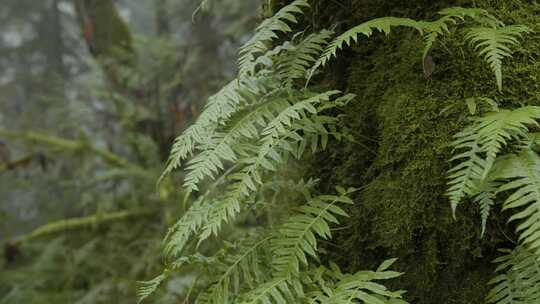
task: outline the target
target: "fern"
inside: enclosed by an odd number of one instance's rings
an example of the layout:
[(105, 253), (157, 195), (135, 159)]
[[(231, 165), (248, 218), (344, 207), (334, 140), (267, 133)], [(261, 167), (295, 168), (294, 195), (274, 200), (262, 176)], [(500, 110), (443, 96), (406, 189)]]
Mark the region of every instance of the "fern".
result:
[(486, 230), (487, 221), (491, 211), (492, 206), (495, 204), (495, 200), (497, 189), (499, 184), (491, 179), (486, 181), (480, 181), (481, 184), (474, 187), (476, 191), (475, 193), (472, 193), (473, 199), (480, 207), (481, 225), (481, 236), (483, 236)]
[(246, 285), (250, 287), (254, 287), (254, 283), (262, 281), (265, 272), (261, 268), (261, 255), (264, 254), (262, 251), (269, 240), (269, 236), (258, 241), (249, 243), (242, 246), (239, 254), (231, 256), (227, 256), (225, 265), (218, 277), (207, 291), (198, 297), (198, 303), (209, 303), (220, 304), (229, 303), (232, 295), (240, 293), (241, 285)]
[(233, 125), (225, 132), (215, 132), (207, 136), (205, 149), (202, 152), (188, 162), (187, 167), (188, 172), (185, 178), (184, 185), (188, 193), (198, 190), (198, 184), (206, 177), (214, 178), (224, 167), (223, 161), (233, 162), (238, 160), (236, 148), (242, 139), (257, 139), (259, 135), (258, 128), (266, 125), (266, 121), (269, 117), (273, 117), (274, 113), (279, 111), (288, 105), (282, 98), (271, 98), (271, 96), (265, 98), (252, 107), (251, 112), (237, 120), (232, 122)]
[(241, 304), (249, 304), (272, 303), (293, 303), (297, 300), (297, 295), (293, 294), (290, 288), (286, 278), (277, 278), (265, 283), (260, 285), (255, 289), (248, 293), (243, 296), (244, 299), (239, 302)]
[[(330, 100), (330, 97), (339, 93), (339, 91), (331, 91), (322, 93), (300, 101), (284, 101), (282, 110), (274, 116), (270, 113), (266, 113), (268, 117), (273, 117), (271, 121), (265, 122), (267, 126), (261, 133), (262, 138), (257, 146), (254, 150), (253, 156), (249, 156), (242, 159), (241, 163), (248, 164), (243, 169), (236, 173), (231, 175), (230, 178), (234, 182), (229, 186), (225, 195), (211, 211), (209, 215), (209, 219), (201, 234), (200, 241), (204, 240), (213, 234), (216, 235), (220, 229), (222, 223), (232, 220), (237, 213), (240, 212), (241, 205), (241, 201), (257, 190), (262, 183), (261, 173), (265, 171), (275, 171), (277, 164), (273, 164), (282, 160), (284, 158), (280, 154), (293, 152), (289, 140), (297, 141), (302, 138), (296, 133), (294, 121), (309, 121), (308, 115), (316, 115), (318, 112), (315, 106), (323, 102)], [(265, 119), (260, 118), (261, 125)], [(325, 128), (321, 125), (318, 125), (319, 128)]]
[(483, 9), (454, 7), (442, 10), (438, 13), (442, 16), (436, 21), (416, 21), (408, 18), (386, 17), (370, 20), (347, 31), (339, 36), (331, 42), (317, 61), (310, 70), (308, 80), (312, 77), (317, 69), (326, 65), (332, 58), (337, 56), (337, 51), (358, 41), (360, 34), (368, 38), (377, 30), (388, 35), (393, 27), (405, 27), (412, 28), (420, 32), (424, 37), (424, 43), (423, 56), (424, 62), (438, 37), (450, 32), (449, 26), (455, 25), (461, 20), (471, 19), (481, 26), (469, 29), (466, 38), (474, 45), (480, 56), (483, 56), (495, 74), (499, 90), (502, 90), (502, 60), (506, 57), (510, 57), (512, 52), (510, 48), (519, 45), (519, 39), (523, 34), (531, 31), (528, 27), (520, 25), (507, 26)]
[(164, 250), (167, 257), (174, 258), (181, 254), (186, 244), (190, 239), (192, 235), (197, 233), (206, 222), (211, 208), (211, 205), (201, 199), (198, 199), (177, 223), (170, 228), (165, 238), (165, 248)]
[(385, 286), (372, 281), (386, 280), (400, 277), (402, 273), (386, 270), (397, 260), (393, 259), (382, 263), (376, 271), (362, 271), (352, 274), (343, 274), (336, 264), (331, 264), (331, 270), (321, 267), (316, 279), (321, 286), (318, 290), (311, 293), (309, 299), (309, 303), (318, 304), (334, 303), (335, 304), (342, 304), (359, 303), (356, 301), (361, 301), (361, 303), (376, 304), (384, 303), (405, 304), (405, 300), (401, 300), (402, 292), (393, 292), (388, 290)]
[(486, 11), (481, 9), (455, 7), (442, 10), (438, 13), (443, 16), (435, 21), (417, 21), (409, 18), (385, 17), (371, 20), (350, 29), (333, 40), (325, 50), (322, 55), (312, 68), (308, 79), (311, 78), (317, 69), (326, 65), (332, 58), (337, 56), (337, 51), (358, 41), (360, 34), (368, 38), (372, 35), (374, 31), (379, 31), (385, 33), (386, 35), (390, 34), (392, 27), (406, 27), (414, 29), (424, 35), (425, 46), (423, 53), (424, 60), (432, 48), (434, 43), (439, 36), (449, 32), (449, 25), (455, 24), (460, 20), (464, 20), (469, 17), (483, 24), (498, 25), (502, 23)]
[(478, 27), (470, 29), (465, 37), (472, 43), (480, 56), (482, 56), (490, 66), (495, 75), (499, 91), (502, 91), (502, 62), (504, 58), (511, 57), (512, 53), (511, 47), (515, 47), (519, 45), (519, 38), (525, 33), (529, 33), (530, 31), (529, 27), (518, 25), (512, 25), (514, 26), (492, 27)]
[(540, 256), (540, 217), (540, 159), (534, 151), (529, 150), (525, 150), (518, 154), (513, 154), (508, 156), (501, 160), (501, 169), (497, 176), (498, 178), (510, 180), (499, 188), (499, 192), (513, 191), (503, 204), (503, 210), (517, 210), (519, 211), (511, 216), (510, 221), (520, 220), (521, 222), (517, 229), (521, 243)]
[(290, 88), (295, 80), (307, 80), (309, 70), (318, 59), (324, 48), (328, 43), (334, 32), (326, 30), (319, 31), (320, 32), (308, 35), (305, 39), (301, 40), (298, 44), (294, 45), (292, 50), (285, 53), (278, 60), (277, 72), (280, 78), (285, 80), (285, 85)]
[(454, 157), (450, 161), (461, 160), (461, 162), (449, 171), (449, 187), (447, 192), (454, 211), (457, 206), (465, 197), (470, 196), (476, 191), (476, 185), (480, 182), (486, 180), (489, 173), (497, 156), (509, 140), (514, 139), (518, 139), (526, 137), (529, 125), (538, 125), (536, 120), (540, 118), (540, 107), (529, 106), (516, 109), (517, 110), (502, 110), (490, 113), (476, 120), (473, 125), (456, 135), (456, 139), (452, 144), (455, 150), (465, 150)]
[(137, 289), (137, 294), (138, 302), (136, 303), (140, 304), (141, 303), (153, 293), (154, 293), (163, 281), (167, 278), (167, 274), (163, 273), (151, 280), (143, 282), (138, 283), (142, 285)]
[(346, 46), (350, 46), (354, 42), (358, 42), (360, 34), (368, 38), (372, 35), (374, 31), (379, 31), (384, 33), (387, 35), (391, 32), (391, 28), (400, 26), (413, 28), (421, 31), (422, 29), (421, 24), (414, 20), (408, 18), (386, 17), (371, 20), (361, 24), (347, 31), (336, 38), (331, 42), (317, 61), (310, 70), (308, 80), (312, 77), (317, 69), (326, 65), (332, 58), (337, 56), (337, 52)]
[(298, 23), (295, 14), (301, 14), (304, 7), (309, 7), (309, 3), (305, 0), (296, 0), (284, 7), (272, 17), (265, 20), (257, 27), (255, 35), (240, 48), (238, 64), (239, 63), (240, 76), (248, 72), (254, 73), (253, 72), (251, 63), (255, 61), (256, 55), (265, 53), (268, 49), (267, 43), (277, 38), (278, 38), (278, 33), (287, 33), (293, 31), (287, 23)]
[(329, 223), (337, 224), (338, 221), (335, 215), (348, 216), (337, 204), (339, 203), (354, 204), (346, 195), (356, 190), (354, 189), (349, 189), (340, 196), (331, 196), (325, 195), (314, 198), (300, 209), (301, 214), (291, 217), (282, 227), (278, 229), (279, 236), (272, 241), (273, 254), (274, 258), (273, 266), (276, 276), (281, 276), (286, 277), (299, 274), (301, 265), (308, 266), (308, 256), (316, 258), (317, 245), (316, 236), (326, 239), (331, 238), (331, 233)]
[[(336, 216), (347, 216), (344, 210), (339, 207), (337, 203), (353, 204), (347, 195), (357, 190), (353, 188), (346, 190), (338, 187), (339, 196), (329, 195), (324, 195), (313, 198), (305, 205), (300, 208), (300, 214), (289, 218), (277, 231), (271, 242), (273, 278), (242, 296), (240, 303), (252, 304), (263, 303), (294, 303), (305, 297), (304, 286), (306, 282), (305, 277), (310, 274), (308, 258), (317, 259), (317, 236), (326, 239), (331, 238), (330, 223), (338, 223)], [(384, 286), (371, 282), (373, 280), (381, 280), (394, 278), (402, 274), (395, 272), (385, 271), (394, 261), (387, 261), (375, 272), (362, 272), (352, 275), (345, 275), (338, 271), (331, 273), (339, 282), (336, 286), (336, 291), (341, 292), (338, 296), (329, 298), (325, 302), (323, 293), (316, 293), (311, 295), (310, 303), (350, 303), (354, 299), (363, 300), (367, 303), (384, 303), (378, 298), (400, 298), (401, 293), (394, 293), (386, 290)], [(349, 302), (338, 302), (339, 299), (343, 300), (343, 293), (349, 296)], [(321, 282), (324, 278), (320, 277), (317, 281)], [(306, 285), (313, 288), (312, 283)], [(328, 287), (321, 289), (327, 291)]]
[(181, 167), (182, 163), (204, 144), (208, 138), (222, 120), (230, 118), (238, 109), (241, 105), (248, 102), (247, 97), (265, 94), (259, 90), (266, 88), (261, 83), (257, 86), (248, 86), (256, 80), (254, 78), (244, 77), (237, 80), (235, 79), (225, 86), (216, 94), (210, 97), (207, 104), (200, 115), (195, 122), (176, 139), (171, 150), (170, 156), (165, 169), (158, 183), (173, 171)]
[[(275, 192), (273, 202), (280, 190), (270, 187), (284, 167), (290, 164), (293, 158), (300, 159), (309, 151), (313, 153), (326, 148), (331, 137), (340, 140), (347, 137), (347, 133), (338, 128), (336, 110), (353, 99), (354, 95), (334, 90), (317, 92), (308, 87), (300, 88), (298, 82), (309, 80), (318, 68), (328, 63), (343, 48), (378, 31), (389, 34), (393, 27), (413, 28), (424, 35), (428, 52), (439, 35), (449, 32), (449, 26), (469, 18), (481, 25), (502, 28), (503, 24), (483, 10), (456, 8), (441, 11), (441, 19), (432, 22), (418, 21), (406, 18), (387, 17), (371, 20), (349, 30), (330, 41), (334, 33), (327, 30), (305, 35), (301, 32), (293, 35), (292, 39), (272, 47), (274, 41), (292, 31), (291, 27), (309, 4), (304, 0), (296, 0), (283, 8), (274, 16), (262, 22), (255, 34), (239, 51), (239, 73), (237, 78), (212, 97), (195, 123), (176, 139), (163, 177), (182, 165), (185, 169), (184, 186), (186, 197), (205, 189), (177, 223), (170, 230), (165, 239), (165, 250), (168, 260), (174, 261), (167, 269), (175, 269), (187, 259), (184, 252), (196, 248), (212, 236), (218, 236), (224, 226), (234, 223), (239, 215), (258, 208), (268, 189)], [(208, 288), (199, 293), (198, 303), (297, 303), (309, 300), (313, 303), (405, 303), (401, 298), (402, 292), (389, 291), (377, 281), (395, 278), (402, 274), (386, 270), (394, 261), (386, 261), (376, 272), (363, 271), (353, 274), (343, 274), (335, 265), (330, 272), (319, 266), (317, 240), (331, 238), (331, 225), (338, 224), (338, 216), (348, 215), (339, 205), (353, 203), (349, 196), (355, 189), (338, 189), (338, 195), (313, 196), (305, 186), (300, 191), (309, 201), (294, 215), (283, 218), (277, 228), (271, 227), (251, 240), (236, 246), (238, 252), (232, 256), (225, 250), (218, 251), (208, 267), (211, 271), (206, 276)], [(453, 147), (461, 152), (452, 160), (461, 162), (451, 170), (448, 194), (454, 208), (466, 197), (472, 197), (480, 205), (483, 232), (501, 180), (489, 175), (502, 150), (510, 140), (521, 141), (528, 137), (528, 127), (536, 124), (540, 111), (536, 106), (515, 110), (498, 110), (475, 120), (472, 126), (457, 135)], [(140, 297), (146, 297), (155, 290), (163, 278), (150, 281), (141, 289)], [(484, 40), (467, 36), (474, 43), (484, 46)]]
[(460, 21), (464, 21), (469, 18), (482, 24), (497, 25), (501, 25), (501, 22), (491, 15), (486, 10), (475, 8), (470, 8), (454, 7), (443, 9), (439, 13), (442, 17), (437, 20), (430, 22), (421, 22), (424, 33), (424, 39), (425, 45), (423, 53), (423, 58), (425, 58), (433, 47), (433, 45), (439, 36), (449, 33), (449, 26), (455, 25)]
[(488, 283), (493, 286), (486, 299), (488, 303), (506, 303), (521, 304), (538, 303), (540, 300), (540, 293), (538, 288), (540, 285), (540, 265), (536, 254), (523, 247), (518, 247), (512, 250), (504, 249), (500, 251), (506, 255), (496, 259), (494, 262), (499, 264), (496, 270), (497, 276)]

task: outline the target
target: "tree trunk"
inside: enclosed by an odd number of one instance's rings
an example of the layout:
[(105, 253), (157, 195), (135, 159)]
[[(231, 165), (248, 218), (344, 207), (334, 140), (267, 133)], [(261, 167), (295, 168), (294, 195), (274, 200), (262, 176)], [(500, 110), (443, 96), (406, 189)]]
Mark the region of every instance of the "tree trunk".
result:
[(120, 71), (123, 66), (131, 67), (134, 63), (135, 57), (135, 53), (133, 49), (131, 34), (127, 25), (120, 16), (112, 0), (75, 0), (75, 6), (83, 36), (90, 52), (101, 64), (107, 76), (112, 83), (120, 89), (122, 86), (122, 77)]
[[(357, 142), (335, 143), (327, 153), (320, 154), (314, 162), (311, 174), (325, 182), (320, 186), (323, 193), (338, 185), (361, 187), (345, 229), (335, 233), (333, 242), (342, 249), (328, 248), (328, 257), (350, 271), (375, 268), (382, 260), (394, 257), (400, 258), (396, 269), (406, 273), (390, 287), (407, 290), (406, 299), (412, 303), (431, 304), (483, 303), (488, 289), (486, 283), (493, 276), (494, 266), (490, 263), (498, 254), (496, 248), (511, 246), (512, 230), (506, 227), (506, 218), (498, 218), (492, 213), (485, 236), (481, 239), (479, 208), (471, 203), (464, 203), (457, 212), (457, 221), (452, 218), (449, 202), (444, 195), (451, 151), (448, 145), (453, 135), (467, 123), (466, 97), (495, 97), (504, 108), (519, 104), (538, 104), (540, 71), (538, 33), (523, 38), (523, 49), (504, 62), (504, 90), (502, 94), (497, 93), (494, 77), (489, 68), (464, 41), (462, 33), (458, 31), (436, 43), (432, 53), (436, 68), (430, 78), (425, 77), (422, 67), (422, 38), (411, 30), (397, 30), (387, 37), (378, 33), (369, 39), (361, 39), (354, 47), (342, 52), (315, 82), (323, 87), (336, 88), (357, 94), (357, 98), (345, 109), (342, 124), (351, 130)], [(353, 0), (345, 1), (312, 1), (312, 11), (303, 21), (313, 28), (328, 28), (337, 23), (339, 32), (376, 17), (393, 16), (433, 20), (440, 9), (455, 6), (486, 8), (508, 24), (524, 24), (538, 31), (537, 15), (540, 7), (526, 0), (498, 1), (492, 0), (430, 1), (426, 0), (404, 1)], [(278, 7), (286, 1), (273, 1), (272, 5)]]

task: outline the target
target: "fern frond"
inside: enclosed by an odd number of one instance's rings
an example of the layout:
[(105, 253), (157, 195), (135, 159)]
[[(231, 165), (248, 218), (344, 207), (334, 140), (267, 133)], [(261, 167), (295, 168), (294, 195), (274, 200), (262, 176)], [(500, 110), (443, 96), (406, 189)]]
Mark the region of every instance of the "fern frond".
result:
[(540, 303), (540, 265), (537, 255), (526, 248), (521, 246), (511, 250), (507, 249), (499, 250), (506, 255), (497, 258), (494, 262), (498, 264), (496, 271), (497, 275), (488, 283), (493, 287), (486, 298), (487, 302), (501, 304), (506, 303), (519, 304)]
[(136, 293), (138, 301), (136, 302), (139, 304), (141, 303), (152, 294), (155, 292), (160, 285), (167, 277), (168, 276), (164, 273), (160, 275), (151, 280), (142, 282), (138, 282), (141, 286), (138, 288)]
[(198, 299), (198, 303), (219, 304), (229, 303), (231, 297), (237, 294), (242, 288), (253, 287), (255, 283), (263, 280), (264, 276), (264, 272), (261, 268), (261, 252), (271, 237), (266, 237), (254, 243), (241, 246), (240, 254), (227, 257), (225, 263), (226, 267), (221, 272), (219, 277), (205, 293), (201, 294)]
[(309, 3), (305, 0), (296, 0), (279, 10), (275, 15), (263, 21), (257, 28), (254, 36), (240, 48), (238, 64), (239, 64), (239, 73), (242, 75), (248, 72), (254, 72), (247, 70), (253, 65), (249, 64), (256, 60), (256, 54), (264, 54), (268, 49), (267, 43), (279, 37), (277, 33), (287, 33), (292, 31), (288, 23), (294, 24), (298, 22), (295, 14), (302, 14), (302, 8), (309, 7)]
[(350, 46), (353, 42), (357, 43), (360, 35), (370, 38), (374, 31), (379, 31), (385, 33), (386, 35), (390, 34), (392, 27), (409, 27), (421, 31), (423, 30), (421, 24), (414, 20), (408, 18), (388, 17), (382, 17), (384, 18), (379, 18), (368, 21), (350, 29), (333, 40), (324, 51), (322, 55), (312, 67), (309, 73), (309, 78), (314, 75), (315, 71), (319, 68), (325, 66), (332, 58), (337, 56), (337, 52), (346, 46)]
[(207, 141), (207, 145), (203, 151), (193, 158), (187, 164), (187, 172), (184, 182), (184, 186), (188, 194), (199, 189), (198, 184), (206, 177), (213, 179), (220, 171), (224, 169), (224, 161), (234, 162), (238, 160), (237, 152), (234, 151), (242, 147), (240, 144), (241, 140), (256, 140), (259, 136), (259, 129), (266, 126), (267, 120), (289, 105), (283, 98), (267, 96), (256, 105), (251, 108), (246, 108), (241, 118), (228, 123), (227, 129), (223, 132), (216, 132), (208, 135)]
[(167, 257), (174, 258), (180, 255), (191, 236), (198, 232), (201, 227), (205, 224), (208, 218), (208, 215), (212, 207), (209, 203), (199, 199), (194, 203), (175, 225), (170, 228), (164, 240), (165, 244), (164, 252)]
[(194, 153), (199, 143), (205, 142), (212, 129), (218, 122), (221, 119), (230, 117), (237, 109), (237, 107), (246, 100), (240, 93), (241, 83), (237, 80), (233, 80), (225, 86), (217, 93), (209, 98), (208, 102), (198, 119), (178, 137), (176, 138), (171, 150), (169, 158), (165, 169), (160, 178), (160, 181), (176, 169), (181, 168), (182, 162)]
[(456, 135), (456, 139), (451, 145), (457, 150), (465, 150), (452, 158), (451, 161), (460, 160), (460, 163), (449, 171), (449, 187), (447, 192), (454, 211), (463, 198), (470, 196), (477, 191), (476, 186), (480, 181), (485, 180), (489, 173), (498, 154), (510, 139), (518, 139), (526, 137), (529, 125), (538, 125), (537, 120), (540, 119), (540, 107), (529, 106), (519, 108), (515, 110), (502, 110), (490, 113), (476, 120), (473, 125)]
[[(298, 142), (303, 140), (295, 128), (295, 123), (302, 120), (306, 121), (307, 115), (316, 115), (318, 111), (316, 106), (329, 101), (331, 97), (339, 93), (339, 91), (329, 91), (298, 101), (294, 100), (288, 100), (285, 105), (277, 115), (266, 115), (272, 118), (261, 132), (261, 137), (253, 156), (245, 157), (241, 162), (247, 165), (242, 169), (229, 177), (232, 183), (228, 188), (226, 194), (210, 211), (208, 221), (200, 234), (199, 243), (212, 235), (217, 235), (223, 223), (232, 221), (236, 215), (240, 212), (243, 200), (248, 197), (258, 189), (262, 183), (262, 175), (264, 171), (276, 171), (278, 165), (284, 158), (280, 155), (294, 152), (290, 140)], [(345, 96), (352, 99), (351, 95)]]
[(422, 26), (424, 33), (425, 31), (424, 38), (425, 45), (423, 53), (423, 58), (425, 59), (438, 37), (450, 32), (449, 26), (457, 24), (459, 21), (463, 21), (467, 18), (470, 18), (483, 24), (488, 24), (499, 25), (500, 21), (483, 9), (473, 8), (452, 7), (441, 10), (438, 14), (443, 16), (437, 20), (429, 22), (421, 21)]
[(495, 203), (495, 198), (499, 184), (492, 180), (482, 180), (484, 181), (479, 181), (481, 184), (475, 187), (476, 193), (472, 193), (474, 202), (478, 204), (480, 208), (481, 224), (481, 236), (483, 236), (485, 232), (487, 223), (492, 207)]
[(479, 56), (483, 57), (493, 71), (495, 75), (499, 91), (502, 91), (502, 62), (504, 58), (511, 57), (512, 52), (511, 48), (519, 45), (519, 39), (522, 35), (531, 31), (528, 27), (520, 25), (511, 25), (513, 26), (495, 27), (481, 27), (471, 28), (466, 35), (466, 39), (470, 41), (478, 52)]
[(457, 150), (466, 150), (450, 158), (450, 161), (460, 161), (460, 163), (448, 171), (448, 188), (446, 195), (449, 197), (453, 212), (455, 217), (455, 212), (458, 205), (464, 198), (473, 194), (476, 190), (476, 181), (479, 180), (486, 166), (486, 162), (480, 155), (481, 150), (472, 128), (468, 128), (456, 135), (457, 140), (452, 143), (452, 146)]
[(290, 303), (295, 303), (297, 298), (290, 289), (286, 278), (276, 278), (259, 286), (255, 289), (245, 295), (243, 300), (238, 303), (245, 304), (256, 304), (277, 303), (281, 304)]
[(486, 153), (486, 166), (482, 175), (482, 179), (486, 178), (497, 156), (507, 141), (513, 138), (516, 139), (526, 138), (528, 131), (528, 126), (538, 126), (537, 120), (540, 119), (540, 107), (532, 106), (526, 106), (513, 110), (502, 110), (490, 113), (478, 119), (474, 131), (477, 137), (478, 143), (482, 146), (482, 150)]
[[(321, 277), (318, 281), (323, 285), (316, 291), (310, 294), (309, 303), (318, 304), (324, 304), (328, 303), (339, 304), (343, 304), (362, 303), (374, 304), (387, 303), (403, 304), (408, 303), (401, 299), (403, 292), (397, 292), (389, 291), (385, 286), (373, 281), (386, 280), (396, 278), (402, 275), (402, 273), (387, 270), (397, 259), (393, 259), (383, 262), (376, 271), (362, 271), (352, 274), (343, 274), (337, 265), (332, 264), (332, 270), (324, 269)], [(329, 279), (323, 279), (322, 276), (327, 276)]]
[(276, 70), (279, 78), (284, 79), (287, 87), (292, 86), (293, 82), (298, 79), (306, 79), (310, 68), (318, 59), (334, 33), (331, 31), (324, 30), (310, 35), (303, 39), (290, 50), (284, 53), (278, 60)]
[(294, 276), (299, 274), (301, 265), (308, 265), (308, 256), (316, 258), (317, 245), (316, 236), (326, 239), (331, 238), (330, 223), (338, 224), (336, 215), (343, 216), (348, 216), (344, 210), (337, 206), (338, 203), (353, 204), (353, 201), (347, 197), (348, 192), (339, 196), (325, 195), (314, 198), (305, 205), (300, 208), (301, 214), (292, 217), (278, 229), (278, 236), (272, 240), (273, 255), (274, 257), (273, 266), (276, 276), (283, 277), (287, 277)]
[(519, 241), (540, 256), (540, 157), (533, 151), (527, 149), (516, 155), (514, 154), (508, 156), (501, 160), (501, 168), (498, 174), (498, 178), (512, 180), (499, 188), (499, 192), (513, 191), (503, 204), (503, 210), (519, 210), (510, 217), (510, 221), (521, 221), (516, 230), (519, 234)]

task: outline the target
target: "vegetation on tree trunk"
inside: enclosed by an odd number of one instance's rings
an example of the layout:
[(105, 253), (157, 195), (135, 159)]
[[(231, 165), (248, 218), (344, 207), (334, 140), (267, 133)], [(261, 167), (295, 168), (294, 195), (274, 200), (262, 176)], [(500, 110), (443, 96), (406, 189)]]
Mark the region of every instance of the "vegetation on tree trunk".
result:
[[(523, 104), (538, 105), (540, 71), (538, 34), (527, 36), (518, 52), (504, 64), (504, 86), (502, 94), (495, 90), (488, 65), (479, 60), (472, 47), (466, 43), (459, 32), (444, 37), (431, 51), (436, 68), (430, 78), (426, 78), (422, 72), (421, 39), (416, 33), (408, 32), (361, 41), (339, 58), (339, 65), (327, 69), (319, 81), (321, 85), (342, 89), (357, 94), (356, 100), (348, 105), (342, 123), (354, 132), (355, 143), (336, 144), (328, 153), (321, 153), (314, 159), (313, 176), (321, 176), (324, 191), (336, 184), (362, 186), (350, 211), (352, 215), (344, 224), (348, 228), (337, 232), (333, 242), (340, 248), (328, 247), (328, 259), (335, 261), (350, 271), (373, 267), (387, 257), (398, 257), (395, 268), (407, 274), (387, 285), (407, 289), (407, 299), (412, 303), (482, 303), (489, 289), (486, 284), (493, 276), (494, 267), (491, 261), (500, 255), (496, 249), (512, 243), (516, 238), (506, 223), (507, 217), (491, 219), (485, 236), (480, 237), (480, 220), (476, 206), (470, 205), (460, 208), (454, 221), (446, 196), (446, 173), (450, 166), (452, 136), (468, 123), (466, 98), (480, 96), (491, 97), (507, 108)], [(507, 24), (524, 24), (538, 31), (537, 13), (540, 5), (528, 1), (384, 1), (352, 0), (338, 4), (322, 0), (314, 4), (314, 15), (305, 19), (315, 21), (314, 26), (327, 27), (339, 20), (344, 28), (378, 17), (393, 16), (432, 19), (439, 9), (452, 6), (476, 7), (487, 9)]]

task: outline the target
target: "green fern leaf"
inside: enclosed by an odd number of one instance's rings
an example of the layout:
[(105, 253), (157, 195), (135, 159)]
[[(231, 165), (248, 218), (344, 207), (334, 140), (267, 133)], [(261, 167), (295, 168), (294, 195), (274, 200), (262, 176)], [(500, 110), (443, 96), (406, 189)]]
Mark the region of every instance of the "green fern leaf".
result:
[(206, 142), (208, 138), (221, 120), (228, 119), (237, 111), (241, 104), (246, 103), (246, 96), (255, 95), (259, 94), (259, 91), (247, 90), (247, 84), (251, 83), (255, 80), (246, 77), (241, 80), (234, 80), (225, 86), (217, 93), (209, 98), (208, 102), (198, 119), (175, 140), (166, 167), (159, 180), (158, 183), (173, 171), (181, 167), (182, 163), (198, 149), (200, 149), (201, 144)]
[(361, 24), (347, 31), (336, 38), (330, 43), (321, 56), (310, 70), (308, 80), (312, 77), (317, 69), (326, 65), (332, 58), (337, 56), (337, 52), (346, 46), (350, 46), (353, 42), (355, 43), (359, 41), (359, 36), (362, 35), (366, 37), (370, 37), (374, 31), (379, 31), (384, 33), (387, 35), (391, 32), (391, 28), (400, 26), (409, 27), (422, 31), (421, 24), (414, 20), (408, 18), (386, 17), (371, 20)]
[(294, 81), (299, 79), (304, 80), (307, 78), (309, 70), (313, 64), (317, 61), (324, 48), (328, 43), (334, 33), (331, 31), (323, 30), (317, 33), (311, 34), (297, 44), (294, 45), (292, 49), (286, 52), (278, 59), (276, 71), (280, 78), (285, 80), (286, 87), (291, 87)]
[(246, 298), (238, 303), (245, 304), (263, 304), (272, 303), (281, 304), (294, 303), (297, 301), (297, 297), (291, 291), (288, 284), (287, 279), (283, 278), (278, 278), (268, 282), (260, 285), (259, 287), (248, 293), (243, 297)]
[(481, 184), (475, 187), (476, 193), (472, 193), (474, 202), (480, 206), (481, 226), (481, 236), (483, 236), (486, 230), (487, 221), (489, 217), (492, 207), (495, 203), (495, 198), (497, 190), (499, 183), (492, 180), (485, 180), (480, 182)]
[(336, 196), (323, 195), (313, 199), (300, 209), (301, 214), (291, 217), (278, 231), (279, 235), (272, 241), (273, 252), (274, 258), (273, 267), (277, 276), (286, 277), (299, 274), (301, 265), (308, 265), (308, 256), (316, 258), (317, 245), (316, 236), (326, 239), (331, 238), (330, 223), (338, 224), (336, 215), (347, 216), (347, 214), (336, 204), (341, 203), (354, 204), (346, 195)]
[(399, 303), (403, 304), (408, 303), (401, 299), (403, 292), (396, 292), (390, 291), (384, 286), (374, 281), (386, 280), (396, 278), (402, 275), (402, 273), (386, 270), (397, 260), (394, 259), (383, 262), (376, 271), (361, 271), (354, 274), (343, 274), (335, 264), (331, 265), (332, 270), (322, 268), (322, 274), (318, 274), (318, 281), (321, 286), (317, 291), (310, 293), (309, 298), (309, 303), (324, 304), (328, 303), (339, 304), (349, 304), (361, 302), (361, 303), (378, 304)]
[(264, 276), (264, 272), (261, 268), (260, 262), (261, 252), (271, 237), (266, 237), (252, 244), (248, 244), (241, 246), (241, 252), (237, 255), (227, 257), (226, 266), (221, 273), (218, 278), (207, 291), (199, 296), (198, 303), (219, 304), (229, 303), (231, 297), (238, 293), (243, 288), (250, 287), (254, 287), (255, 283), (263, 280)]
[(284, 158), (280, 155), (294, 152), (290, 140), (298, 142), (305, 142), (295, 129), (295, 122), (301, 121), (305, 122), (307, 117), (318, 113), (316, 106), (328, 102), (332, 96), (336, 95), (340, 91), (329, 91), (298, 101), (294, 100), (286, 101), (285, 105), (277, 115), (266, 113), (268, 117), (274, 118), (267, 122), (265, 127), (261, 132), (261, 138), (253, 156), (242, 159), (242, 163), (247, 165), (241, 170), (229, 176), (232, 183), (228, 188), (225, 196), (210, 210), (208, 222), (202, 230), (199, 240), (199, 243), (212, 235), (217, 235), (223, 222), (231, 222), (241, 209), (242, 201), (258, 190), (262, 182), (262, 175), (264, 171), (276, 171), (277, 166)]
[(422, 21), (420, 22), (424, 32), (424, 39), (425, 45), (423, 53), (423, 59), (425, 59), (438, 37), (450, 32), (449, 26), (457, 24), (459, 20), (463, 21), (467, 18), (470, 18), (482, 24), (495, 25), (501, 25), (501, 22), (487, 12), (485, 9), (454, 7), (443, 9), (439, 13), (442, 17), (435, 21), (429, 22)]
[(494, 27), (479, 27), (470, 29), (465, 38), (472, 43), (480, 56), (484, 58), (492, 70), (495, 74), (497, 85), (500, 92), (502, 89), (502, 62), (505, 57), (511, 57), (512, 53), (511, 47), (515, 47), (519, 45), (519, 38), (525, 33), (529, 33), (530, 31), (529, 27), (518, 25), (512, 25), (514, 26)]
[(454, 149), (463, 151), (451, 159), (451, 161), (460, 160), (460, 163), (449, 171), (449, 187), (447, 193), (454, 211), (463, 198), (470, 196), (477, 191), (476, 186), (486, 179), (494, 163), (497, 156), (509, 140), (514, 139), (526, 138), (529, 125), (537, 125), (537, 120), (540, 119), (540, 107), (529, 106), (519, 108), (515, 110), (502, 110), (490, 113), (476, 120), (473, 125), (456, 135), (456, 139), (452, 144)]
[(211, 204), (210, 204), (200, 199), (194, 203), (175, 225), (170, 228), (165, 238), (165, 248), (164, 250), (167, 257), (174, 258), (180, 255), (192, 235), (198, 232), (208, 219), (208, 215), (211, 209)]
[(138, 300), (137, 303), (139, 304), (141, 303), (152, 294), (154, 293), (163, 281), (167, 278), (167, 274), (164, 273), (151, 280), (138, 283), (142, 285), (137, 289), (137, 296)]
[(501, 304), (505, 303), (520, 304), (540, 303), (540, 265), (537, 255), (523, 247), (518, 247), (512, 250), (505, 249), (501, 250), (505, 255), (493, 261), (498, 264), (496, 271), (497, 274), (488, 284), (493, 286), (486, 299), (488, 303), (494, 303)]
[(503, 192), (513, 190), (512, 194), (507, 198), (503, 205), (503, 210), (519, 210), (511, 216), (510, 221), (521, 221), (517, 228), (520, 241), (530, 249), (540, 256), (540, 226), (537, 224), (540, 223), (540, 158), (534, 151), (526, 150), (516, 155), (510, 155), (501, 160), (501, 167), (497, 177), (512, 180), (499, 188), (499, 192)]
[(257, 54), (264, 54), (268, 49), (267, 43), (277, 38), (278, 38), (278, 33), (286, 33), (292, 30), (288, 24), (289, 23), (298, 23), (295, 14), (302, 14), (302, 7), (309, 7), (309, 3), (305, 0), (296, 0), (284, 7), (273, 16), (265, 20), (257, 28), (254, 36), (240, 48), (238, 64), (239, 63), (240, 76), (248, 72), (255, 72), (248, 70), (254, 65), (250, 64), (255, 61)]

